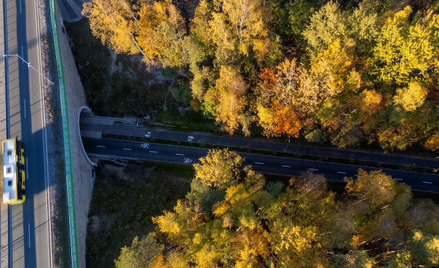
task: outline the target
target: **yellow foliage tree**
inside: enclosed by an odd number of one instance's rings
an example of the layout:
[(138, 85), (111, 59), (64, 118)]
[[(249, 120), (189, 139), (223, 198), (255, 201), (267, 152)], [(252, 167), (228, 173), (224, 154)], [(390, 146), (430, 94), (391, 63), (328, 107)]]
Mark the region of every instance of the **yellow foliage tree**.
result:
[(200, 159), (200, 164), (194, 164), (195, 174), (195, 178), (200, 181), (209, 186), (221, 189), (224, 189), (237, 183), (239, 176), (239, 169), (244, 161), (244, 159), (235, 152), (224, 150), (215, 149), (209, 151), (207, 156)]
[(395, 104), (400, 105), (407, 111), (414, 111), (423, 105), (425, 101), (428, 94), (428, 90), (423, 86), (420, 83), (412, 81), (414, 82), (410, 82), (407, 88), (398, 89), (395, 97), (394, 95), (394, 100)]
[(347, 182), (346, 189), (349, 194), (358, 198), (366, 200), (370, 204), (372, 208), (377, 208), (388, 204), (394, 200), (396, 196), (396, 184), (392, 177), (383, 173), (382, 171), (371, 171), (369, 174), (366, 170), (359, 169), (357, 177), (355, 181), (351, 178), (344, 179)]
[(209, 89), (204, 98), (208, 107), (207, 111), (213, 114), (216, 118), (216, 122), (222, 125), (223, 129), (227, 131), (229, 134), (233, 134), (240, 126), (245, 118), (244, 114), (247, 106), (247, 99), (246, 94), (249, 87), (248, 83), (245, 80), (233, 67), (227, 66), (221, 66), (220, 76), (216, 82), (215, 88)]
[(263, 1), (259, 0), (215, 0), (215, 11), (213, 14), (213, 18), (210, 24), (213, 31), (213, 41), (218, 46), (218, 50), (222, 51), (226, 50), (231, 51), (237, 51), (240, 55), (250, 56), (251, 51), (255, 51), (255, 57), (259, 62), (263, 61), (271, 46), (267, 23), (267, 17), (264, 11)]
[(90, 27), (94, 36), (101, 39), (102, 43), (115, 50), (116, 53), (124, 53), (131, 54), (144, 53), (138, 42), (137, 37), (140, 31), (139, 25), (136, 19), (136, 11), (131, 8), (125, 0), (96, 0), (84, 3), (82, 14), (88, 18), (90, 22)]

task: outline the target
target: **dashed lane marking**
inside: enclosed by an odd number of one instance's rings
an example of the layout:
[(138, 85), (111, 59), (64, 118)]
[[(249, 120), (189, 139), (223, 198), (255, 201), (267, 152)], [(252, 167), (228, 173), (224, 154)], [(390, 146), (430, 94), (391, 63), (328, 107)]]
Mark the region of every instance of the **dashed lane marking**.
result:
[(434, 184), (432, 182), (428, 181), (423, 181), (424, 184)]
[(175, 153), (176, 156), (184, 156), (184, 154), (179, 153)]
[(318, 171), (318, 169), (314, 168), (308, 168), (308, 170), (313, 171)]
[(282, 165), (282, 167), (287, 168), (291, 168), (291, 166), (287, 165)]
[(131, 151), (133, 149), (129, 148), (123, 148), (123, 150), (127, 151)]
[(255, 164), (260, 165), (264, 165), (264, 163), (260, 162), (255, 162)]
[(157, 151), (150, 151), (148, 152), (157, 154), (159, 152)]
[(338, 171), (336, 172), (339, 174), (346, 174), (346, 172)]
[(106, 146), (101, 145), (97, 145), (98, 148), (106, 148)]

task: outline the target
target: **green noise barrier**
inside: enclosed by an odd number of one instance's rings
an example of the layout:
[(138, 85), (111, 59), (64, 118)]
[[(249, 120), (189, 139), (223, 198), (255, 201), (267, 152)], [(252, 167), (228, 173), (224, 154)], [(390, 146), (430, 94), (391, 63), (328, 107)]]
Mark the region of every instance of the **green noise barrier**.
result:
[(72, 268), (78, 268), (77, 240), (75, 208), (74, 197), (74, 191), (72, 167), (70, 137), (68, 114), (67, 99), (65, 88), (65, 83), (62, 59), (58, 30), (58, 25), (56, 13), (56, 5), (55, 0), (50, 0), (50, 12), (56, 58), (59, 83), (62, 117), (65, 162), (65, 171), (66, 177), (68, 209), (69, 228), (70, 251), (72, 266)]

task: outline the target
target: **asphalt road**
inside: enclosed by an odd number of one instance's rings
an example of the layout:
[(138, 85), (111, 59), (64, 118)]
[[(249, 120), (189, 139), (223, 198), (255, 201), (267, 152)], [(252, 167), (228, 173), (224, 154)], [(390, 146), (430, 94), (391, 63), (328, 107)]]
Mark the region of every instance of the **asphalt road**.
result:
[[(199, 158), (206, 156), (208, 150), (198, 148), (128, 141), (109, 139), (88, 138), (84, 137), (83, 142), (86, 150), (89, 155), (111, 158), (140, 159), (154, 161), (158, 161), (187, 164), (197, 163)], [(304, 160), (253, 154), (240, 153), (240, 155), (246, 159), (244, 165), (251, 165), (254, 170), (266, 173), (280, 174), (285, 175), (299, 175), (309, 171), (325, 175), (328, 180), (342, 181), (346, 177), (353, 177), (359, 168), (370, 171), (376, 169), (365, 167)], [(394, 179), (411, 186), (413, 190), (439, 192), (439, 176), (435, 175), (401, 171), (386, 169), (382, 169), (385, 173), (391, 175)]]
[(410, 166), (423, 167), (431, 170), (439, 168), (439, 160), (432, 155), (423, 158), (419, 157), (391, 153), (387, 154), (372, 151), (344, 150), (339, 149), (297, 145), (283, 142), (279, 142), (279, 139), (266, 140), (248, 139), (221, 136), (217, 136), (201, 133), (188, 133), (160, 130), (133, 125), (114, 122), (112, 118), (92, 116), (85, 114), (81, 116), (81, 132), (88, 131), (100, 132), (109, 134), (122, 135), (137, 137), (142, 137), (149, 132), (151, 133), (151, 138), (166, 140), (207, 144), (221, 146), (260, 150), (295, 154), (296, 155), (323, 156), (331, 158), (344, 159), (393, 165)]
[[(27, 173), (26, 190), (27, 199), (23, 206), (23, 237), (22, 241), (25, 254), (24, 259), (24, 265), (16, 266), (14, 262), (14, 267), (25, 267), (27, 268), (38, 267), (44, 268), (51, 267), (49, 236), (48, 205), (48, 189), (46, 173), (47, 166), (46, 165), (47, 152), (46, 148), (42, 100), (41, 78), (39, 73), (29, 68), (27, 63), (20, 61), (19, 68), (20, 96), (21, 108), (22, 140), (24, 144), (27, 168)], [(40, 69), (41, 60), (40, 56), (41, 50), (39, 38), (39, 27), (37, 3), (33, 0), (17, 0), (17, 32), (18, 54), (35, 68)], [(14, 260), (16, 254), (14, 250)]]

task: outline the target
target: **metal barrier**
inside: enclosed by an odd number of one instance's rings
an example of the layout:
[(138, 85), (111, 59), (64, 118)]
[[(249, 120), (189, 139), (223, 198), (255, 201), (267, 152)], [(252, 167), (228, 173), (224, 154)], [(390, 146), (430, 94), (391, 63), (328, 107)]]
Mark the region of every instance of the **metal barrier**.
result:
[(69, 227), (70, 249), (72, 268), (78, 268), (77, 239), (75, 210), (74, 197), (74, 190), (72, 168), (71, 155), (70, 136), (68, 114), (67, 101), (65, 89), (64, 71), (63, 68), (59, 37), (58, 30), (58, 26), (56, 12), (56, 5), (55, 0), (50, 0), (50, 13), (54, 44), (56, 57), (56, 61), (58, 74), (60, 93), (62, 116), (65, 160), (65, 167), (67, 192)]

